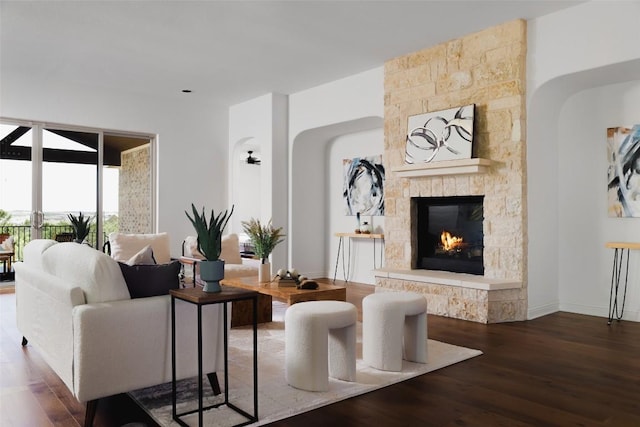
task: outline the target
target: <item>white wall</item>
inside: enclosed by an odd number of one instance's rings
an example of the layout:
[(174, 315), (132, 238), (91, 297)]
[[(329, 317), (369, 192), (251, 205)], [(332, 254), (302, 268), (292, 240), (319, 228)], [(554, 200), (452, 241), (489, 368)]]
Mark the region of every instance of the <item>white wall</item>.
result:
[(636, 60), (640, 57), (640, 44), (638, 40), (637, 30), (640, 25), (640, 1), (631, 1), (610, 0), (606, 1), (591, 1), (529, 21), (528, 26), (528, 64), (527, 75), (529, 95), (546, 83), (558, 77), (613, 64)]
[[(261, 183), (262, 179), (261, 177), (262, 167), (258, 165), (246, 163), (247, 151), (241, 151), (243, 152), (234, 159), (235, 167), (233, 167), (235, 172), (232, 181), (234, 184), (234, 191), (231, 195), (235, 208), (232, 220), (233, 225), (229, 229), (240, 232), (242, 231), (241, 222), (246, 221), (252, 218), (261, 218), (261, 200), (262, 194)], [(253, 153), (253, 156), (260, 156), (260, 153)]]
[(331, 142), (342, 136), (374, 129), (382, 129), (384, 104), (383, 94), (384, 80), (383, 68), (379, 67), (353, 76), (290, 95), (289, 100), (289, 192), (291, 200), (289, 204), (289, 264), (310, 277), (324, 277), (336, 261), (328, 259), (330, 252), (327, 245), (338, 244), (332, 238), (335, 232), (345, 231), (341, 228), (332, 230), (328, 207), (330, 195), (341, 191), (341, 185), (335, 190), (329, 182), (330, 173), (327, 167), (328, 152)]
[[(327, 208), (329, 212), (328, 225), (331, 235), (327, 235), (325, 244), (328, 251), (329, 268), (325, 277), (334, 277), (339, 239), (332, 234), (336, 232), (354, 232), (357, 227), (357, 221), (355, 216), (346, 216), (345, 211), (345, 204), (342, 196), (344, 180), (342, 163), (344, 159), (351, 159), (355, 157), (363, 157), (383, 154), (384, 130), (380, 128), (337, 137), (329, 143), (327, 161), (325, 168), (328, 172), (328, 187)], [(344, 238), (345, 250), (345, 266), (344, 271), (342, 263), (343, 253), (340, 254), (336, 279), (344, 280), (347, 270), (349, 271), (349, 280), (357, 282), (372, 284), (376, 282), (372, 271), (374, 267), (374, 241), (369, 239), (352, 239)], [(384, 216), (368, 216), (361, 219), (372, 224), (375, 232), (384, 233)], [(375, 250), (375, 258), (379, 269), (384, 258), (381, 254), (382, 242), (377, 240)], [(349, 245), (351, 249), (351, 259), (347, 258)]]
[[(566, 141), (567, 126), (563, 120), (568, 113), (565, 104), (572, 95), (582, 91), (617, 83), (636, 80), (640, 74), (640, 44), (636, 43), (640, 2), (589, 2), (542, 17), (528, 22), (527, 115), (527, 167), (529, 319), (561, 309), (602, 316), (602, 285), (598, 284), (583, 297), (576, 294), (576, 286), (567, 276), (571, 270), (580, 270), (585, 265), (566, 261), (572, 257), (566, 254), (564, 225), (576, 212), (563, 201), (568, 197), (577, 197), (560, 184), (568, 174), (584, 168), (583, 164), (566, 160)], [(600, 251), (608, 236), (594, 242), (589, 236), (589, 224), (583, 224), (587, 229), (578, 238), (577, 251), (595, 259), (594, 251)], [(575, 121), (570, 126), (601, 126), (596, 132), (605, 132), (604, 116), (594, 110), (585, 112), (578, 125)], [(592, 271), (592, 277), (599, 281), (610, 276), (611, 255), (607, 256), (605, 251), (599, 258), (597, 269)], [(593, 154), (586, 163), (593, 166), (605, 159), (603, 151)], [(578, 223), (584, 221), (584, 215), (573, 218)], [(592, 181), (596, 195), (601, 187)], [(604, 134), (600, 133), (602, 146), (604, 151)], [(602, 172), (592, 170), (591, 174), (605, 173), (603, 168)], [(605, 280), (605, 287), (609, 284), (610, 278)]]
[[(231, 231), (237, 233), (243, 232), (240, 222), (255, 217), (265, 223), (272, 220), (275, 227), (284, 227), (285, 241), (289, 239), (287, 208), (288, 199), (287, 188), (287, 152), (288, 96), (272, 93), (229, 107), (229, 137), (228, 135), (230, 176), (229, 185), (229, 204), (238, 203), (239, 211), (232, 219)], [(259, 179), (250, 181), (241, 176), (240, 168), (247, 166), (238, 161), (239, 157), (246, 156), (247, 147), (258, 147), (261, 164), (253, 174), (259, 174)], [(287, 244), (280, 244), (275, 249), (271, 258), (274, 270), (287, 267)], [(253, 205), (249, 207), (246, 203), (251, 203), (250, 197), (254, 197)]]
[[(259, 151), (264, 166), (259, 167), (260, 180), (251, 184), (259, 188), (258, 195), (268, 195), (271, 191), (271, 184), (268, 178), (270, 168), (271, 134), (272, 122), (271, 95), (265, 95), (246, 102), (232, 106), (229, 110), (229, 161), (230, 179), (228, 183), (229, 187), (229, 205), (235, 205), (247, 190), (244, 186), (245, 182), (239, 180), (240, 164), (237, 159), (245, 154), (247, 146), (256, 147), (255, 151)], [(240, 222), (248, 219), (240, 203), (237, 214), (232, 217), (230, 231), (239, 234), (242, 230)], [(257, 217), (262, 220), (263, 199), (259, 198), (255, 203), (260, 210)], [(270, 213), (270, 200), (264, 199), (264, 206), (268, 220)]]
[[(607, 181), (606, 128), (618, 126), (640, 124), (640, 80), (632, 82), (598, 87), (580, 92), (567, 99), (558, 117), (559, 165), (559, 254), (560, 310), (603, 316), (607, 316), (613, 254), (613, 250), (604, 247), (606, 241), (625, 241), (640, 242), (640, 218), (609, 219), (607, 211)], [(640, 251), (632, 251), (630, 259), (629, 286), (625, 308), (625, 319), (640, 321)]]
[(193, 203), (200, 207), (218, 210), (226, 207), (227, 155), (227, 137), (228, 115), (226, 108), (220, 108), (187, 93), (177, 101), (173, 98), (143, 98), (134, 94), (115, 93), (101, 88), (51, 81), (31, 81), (22, 76), (5, 73), (0, 77), (0, 116), (4, 117), (125, 131), (158, 134), (158, 167), (157, 228), (170, 234), (173, 256), (180, 255), (181, 243), (185, 236), (195, 233), (184, 212)]

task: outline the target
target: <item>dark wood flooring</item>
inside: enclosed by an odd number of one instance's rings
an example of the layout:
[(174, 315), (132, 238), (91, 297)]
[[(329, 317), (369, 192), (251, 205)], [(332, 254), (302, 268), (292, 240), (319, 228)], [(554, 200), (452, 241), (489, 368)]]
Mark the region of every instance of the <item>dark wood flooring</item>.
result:
[[(640, 323), (622, 322), (607, 326), (606, 319), (560, 312), (531, 321), (503, 324), (486, 325), (429, 315), (429, 336), (434, 339), (483, 350), (482, 356), (389, 387), (274, 423), (278, 426), (306, 427), (325, 426), (330, 423), (345, 426), (640, 426)], [(84, 406), (77, 402), (62, 383), (31, 347), (22, 348), (15, 324), (15, 295), (0, 293), (0, 426), (79, 426), (84, 418)], [(118, 426), (138, 422), (151, 426), (155, 425), (125, 394), (99, 400), (95, 426)], [(347, 299), (361, 308), (361, 299), (374, 289), (369, 286), (349, 283)], [(274, 316), (281, 316), (285, 307), (275, 306)]]

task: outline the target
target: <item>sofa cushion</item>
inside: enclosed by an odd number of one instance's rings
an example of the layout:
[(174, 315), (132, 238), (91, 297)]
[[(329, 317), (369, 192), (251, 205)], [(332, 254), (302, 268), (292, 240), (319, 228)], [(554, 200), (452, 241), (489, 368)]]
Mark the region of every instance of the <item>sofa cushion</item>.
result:
[(126, 264), (130, 266), (137, 265), (153, 265), (157, 264), (154, 256), (153, 251), (150, 245), (147, 245), (137, 253), (128, 260), (127, 260)]
[(122, 262), (126, 262), (147, 245), (150, 245), (153, 250), (155, 260), (159, 264), (167, 263), (171, 261), (170, 250), (170, 243), (168, 233), (147, 234), (129, 234), (114, 232), (109, 234), (108, 238), (111, 249), (111, 257), (116, 260)]
[(220, 258), (224, 260), (226, 264), (242, 264), (242, 259), (240, 254), (239, 241), (238, 235), (233, 233), (222, 237), (222, 247), (221, 254)]
[[(87, 303), (95, 303), (130, 299), (129, 292), (117, 262), (105, 254), (87, 245), (70, 242), (56, 243), (55, 243), (42, 252), (42, 266), (43, 270), (83, 289)], [(25, 246), (25, 251), (31, 244)]]
[(174, 261), (168, 264), (148, 265), (130, 265), (120, 262), (118, 263), (124, 277), (127, 287), (132, 298), (140, 298), (163, 295), (169, 294), (169, 289), (177, 289), (179, 286), (179, 274), (181, 266), (180, 261)]
[(256, 266), (245, 264), (231, 264), (227, 265), (225, 262), (225, 267), (224, 274), (225, 278), (230, 279), (242, 277), (257, 276), (258, 274), (258, 267)]
[(23, 261), (33, 267), (42, 269), (42, 253), (50, 247), (57, 244), (56, 240), (46, 239), (34, 239), (27, 243), (24, 248), (23, 253)]
[[(240, 254), (239, 241), (238, 235), (232, 233), (222, 237), (222, 245), (220, 258), (225, 261), (226, 264), (242, 264), (242, 259)], [(203, 255), (198, 251), (197, 244), (197, 236), (186, 236), (184, 243), (184, 256), (199, 259), (205, 259)]]

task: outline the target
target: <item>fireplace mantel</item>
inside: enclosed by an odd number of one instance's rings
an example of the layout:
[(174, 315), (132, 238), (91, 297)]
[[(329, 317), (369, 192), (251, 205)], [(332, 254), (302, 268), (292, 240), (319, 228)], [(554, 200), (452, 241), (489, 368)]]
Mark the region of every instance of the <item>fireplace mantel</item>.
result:
[(398, 176), (404, 178), (409, 178), (448, 175), (477, 174), (486, 173), (492, 163), (490, 159), (477, 158), (452, 160), (406, 165), (390, 169)]

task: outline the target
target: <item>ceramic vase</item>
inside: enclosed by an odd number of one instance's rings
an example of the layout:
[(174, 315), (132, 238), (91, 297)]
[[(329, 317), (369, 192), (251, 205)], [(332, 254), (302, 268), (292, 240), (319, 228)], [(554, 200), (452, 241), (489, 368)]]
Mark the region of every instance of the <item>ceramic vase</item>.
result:
[(268, 262), (264, 263), (259, 264), (258, 276), (258, 280), (262, 283), (271, 281), (271, 264)]
[(372, 232), (372, 226), (366, 221), (362, 223), (362, 224), (360, 227), (360, 233), (363, 233), (368, 234)]
[(200, 279), (205, 282), (203, 290), (205, 292), (214, 293), (221, 292), (220, 280), (224, 279), (224, 268), (225, 262), (222, 260), (218, 260), (214, 261), (204, 261), (200, 262)]

